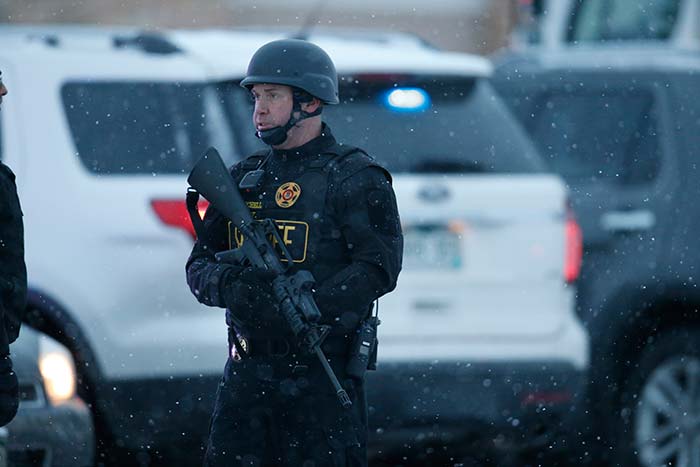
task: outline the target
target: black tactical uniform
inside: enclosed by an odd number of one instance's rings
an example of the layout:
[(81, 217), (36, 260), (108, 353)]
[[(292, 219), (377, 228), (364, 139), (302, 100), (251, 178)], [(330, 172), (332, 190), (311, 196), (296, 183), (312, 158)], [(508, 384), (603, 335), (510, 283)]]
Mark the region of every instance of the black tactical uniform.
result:
[[(317, 360), (299, 351), (290, 330), (278, 312), (268, 285), (260, 282), (240, 283), (235, 278), (242, 268), (216, 263), (212, 254), (236, 246), (237, 232), (230, 231), (229, 222), (211, 208), (205, 217), (206, 242), (198, 239), (187, 267), (189, 285), (200, 301), (212, 306), (228, 307), (226, 316), (230, 331), (229, 351), (233, 350), (233, 339), (238, 335), (248, 352), (239, 359), (229, 359), (217, 397), (217, 406), (213, 417), (209, 448), (211, 460), (227, 459), (220, 464), (225, 465), (237, 455), (251, 455), (264, 465), (303, 465), (303, 461), (312, 460), (318, 465), (347, 465), (339, 459), (353, 459), (352, 465), (364, 465), (367, 424), (363, 381), (347, 377), (345, 369), (351, 341), (359, 321), (368, 316), (374, 300), (394, 288), (401, 264), (402, 240), (396, 205), (388, 174), (363, 153), (338, 145), (327, 127), (321, 136), (294, 150), (274, 151), (265, 164), (265, 175), (261, 189), (241, 193), (256, 218), (273, 218), (293, 259), (292, 273), (299, 269), (310, 270), (318, 282), (316, 300), (323, 315), (322, 322), (334, 326), (323, 347), (336, 374), (354, 402), (350, 412), (341, 407)], [(267, 156), (256, 155), (233, 167), (232, 174), (237, 183), (247, 171), (255, 169)], [(299, 187), (299, 196), (289, 208), (280, 207), (279, 202), (291, 182)]]
[[(321, 323), (333, 326), (322, 347), (330, 364), (353, 403), (351, 410), (342, 407), (317, 358), (300, 349), (271, 294), (270, 278), (247, 267), (217, 263), (213, 253), (238, 246), (245, 239), (212, 207), (206, 212), (203, 238), (198, 239), (187, 264), (188, 284), (201, 303), (227, 308), (226, 319), (229, 329), (229, 355), (212, 419), (205, 465), (366, 466), (367, 410), (363, 378), (350, 377), (346, 370), (351, 345), (360, 321), (368, 317), (375, 299), (394, 289), (400, 268), (403, 244), (396, 203), (389, 174), (361, 150), (338, 144), (325, 124), (320, 136), (295, 149), (261, 151), (231, 168), (232, 177), (238, 184), (247, 172), (261, 168), (265, 173), (258, 187), (240, 191), (255, 219), (274, 219), (291, 258), (290, 273), (308, 269), (317, 281), (315, 298), (322, 315)], [(291, 56), (301, 41), (280, 41)], [(259, 82), (288, 84), (267, 76), (258, 78)], [(308, 47), (315, 47), (303, 42), (304, 57), (308, 57)], [(245, 352), (235, 351), (237, 339)], [(255, 56), (247, 75), (253, 75)]]
[(26, 304), (27, 280), (24, 259), (24, 248), (22, 214), (17, 193), (14, 173), (5, 165), (0, 162), (0, 318), (2, 325), (0, 325), (0, 426), (7, 424), (15, 416), (18, 406), (18, 387), (16, 375), (13, 371), (10, 356), (9, 344), (18, 337), (20, 325)]

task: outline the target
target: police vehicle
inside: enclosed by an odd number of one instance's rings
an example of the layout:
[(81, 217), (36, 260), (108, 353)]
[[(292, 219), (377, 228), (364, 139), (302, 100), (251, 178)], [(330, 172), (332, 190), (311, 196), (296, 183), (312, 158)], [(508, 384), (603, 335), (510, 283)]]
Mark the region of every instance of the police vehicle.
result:
[[(181, 31), (146, 33), (132, 29), (3, 27), (0, 69), (13, 97), (3, 107), (0, 155), (15, 170), (25, 213), (31, 323), (69, 347), (75, 359), (81, 394), (91, 404), (99, 438), (108, 445), (155, 456), (200, 454), (215, 391), (228, 352), (223, 312), (198, 305), (185, 283), (184, 264), (192, 245), (193, 233), (184, 202), (187, 172), (208, 146), (216, 146), (229, 164), (261, 147), (253, 134), (250, 97), (238, 84), (255, 49), (283, 35), (275, 32)], [(437, 440), (460, 440), (485, 426), (521, 442), (525, 433), (550, 433), (575, 402), (588, 362), (587, 336), (573, 311), (574, 282), (578, 272), (581, 245), (578, 227), (568, 210), (566, 190), (560, 178), (545, 171), (532, 145), (489, 86), (490, 63), (479, 57), (435, 51), (411, 36), (343, 31), (309, 37), (332, 56), (340, 75), (341, 105), (323, 111), (338, 140), (365, 148), (392, 172), (405, 236), (404, 267), (397, 290), (379, 302), (379, 371), (369, 374), (370, 420), (376, 450)]]

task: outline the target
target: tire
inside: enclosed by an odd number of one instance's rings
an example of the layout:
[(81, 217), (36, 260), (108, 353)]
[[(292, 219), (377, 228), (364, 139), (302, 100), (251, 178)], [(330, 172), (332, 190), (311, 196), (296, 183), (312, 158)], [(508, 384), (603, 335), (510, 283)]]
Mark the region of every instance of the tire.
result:
[(620, 408), (617, 421), (616, 465), (647, 467), (671, 466), (678, 467), (700, 467), (700, 331), (696, 329), (675, 329), (664, 333), (645, 347), (636, 363), (630, 365), (632, 371), (623, 387)]

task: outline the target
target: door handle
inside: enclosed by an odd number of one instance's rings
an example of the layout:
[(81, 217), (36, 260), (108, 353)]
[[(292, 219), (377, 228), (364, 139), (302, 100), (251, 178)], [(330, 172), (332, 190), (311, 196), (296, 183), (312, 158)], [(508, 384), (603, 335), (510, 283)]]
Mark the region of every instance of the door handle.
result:
[(604, 230), (612, 232), (623, 232), (644, 231), (649, 230), (655, 226), (656, 222), (655, 214), (649, 210), (631, 210), (627, 211), (611, 211), (604, 213), (601, 217), (601, 226)]

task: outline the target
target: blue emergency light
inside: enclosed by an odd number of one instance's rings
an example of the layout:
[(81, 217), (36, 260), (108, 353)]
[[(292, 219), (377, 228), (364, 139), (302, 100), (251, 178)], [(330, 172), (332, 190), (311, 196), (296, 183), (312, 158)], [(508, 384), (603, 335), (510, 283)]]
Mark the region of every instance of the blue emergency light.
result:
[(401, 112), (417, 112), (425, 110), (430, 107), (431, 101), (429, 94), (424, 90), (420, 88), (410, 87), (393, 88), (384, 94), (382, 99), (385, 106), (392, 111)]

